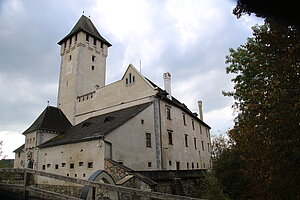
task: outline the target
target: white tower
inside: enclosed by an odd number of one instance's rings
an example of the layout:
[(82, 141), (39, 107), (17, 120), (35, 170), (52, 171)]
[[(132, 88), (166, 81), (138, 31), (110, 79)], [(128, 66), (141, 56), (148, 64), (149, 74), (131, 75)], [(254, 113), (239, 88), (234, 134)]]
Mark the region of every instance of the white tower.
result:
[(95, 91), (95, 87), (102, 87), (105, 85), (106, 69), (106, 58), (108, 54), (108, 48), (112, 45), (101, 36), (90, 19), (83, 15), (81, 17), (69, 34), (57, 43), (61, 46), (61, 63), (57, 105), (63, 111), (71, 123), (74, 124), (76, 112), (76, 106), (77, 98), (82, 95)]

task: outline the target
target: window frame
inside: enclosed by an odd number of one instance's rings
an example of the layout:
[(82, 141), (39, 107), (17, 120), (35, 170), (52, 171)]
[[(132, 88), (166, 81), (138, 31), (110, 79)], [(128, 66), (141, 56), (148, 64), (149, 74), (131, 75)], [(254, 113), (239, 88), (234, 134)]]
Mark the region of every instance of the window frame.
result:
[(151, 133), (147, 133), (149, 132), (145, 133), (145, 138), (146, 136), (145, 140), (146, 138), (146, 147), (151, 148), (152, 147), (151, 138)]

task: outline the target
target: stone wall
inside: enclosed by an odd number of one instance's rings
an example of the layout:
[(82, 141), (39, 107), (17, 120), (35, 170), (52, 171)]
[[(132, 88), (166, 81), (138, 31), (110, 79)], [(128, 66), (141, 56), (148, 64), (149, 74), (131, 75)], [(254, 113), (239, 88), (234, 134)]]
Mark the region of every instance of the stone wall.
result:
[(157, 183), (156, 190), (157, 192), (166, 193), (172, 194), (199, 198), (202, 196), (204, 187), (203, 181), (205, 170), (183, 170), (177, 171), (174, 170), (170, 171), (142, 171), (136, 172), (143, 175), (149, 178)]

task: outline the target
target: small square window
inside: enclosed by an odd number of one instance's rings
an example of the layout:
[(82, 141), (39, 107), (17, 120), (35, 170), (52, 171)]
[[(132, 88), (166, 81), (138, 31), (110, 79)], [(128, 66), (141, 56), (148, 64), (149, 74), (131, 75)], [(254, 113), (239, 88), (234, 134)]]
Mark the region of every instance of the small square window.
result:
[(95, 66), (91, 66), (91, 69), (94, 70), (95, 68)]
[(66, 165), (66, 163), (62, 163), (62, 167), (65, 167)]
[(93, 168), (93, 162), (88, 162), (88, 168)]
[(55, 164), (55, 169), (58, 169), (59, 165), (57, 164)]
[(151, 168), (152, 167), (152, 163), (150, 162), (148, 162), (148, 167)]
[(83, 166), (85, 164), (83, 162), (79, 162), (79, 166)]
[(47, 168), (51, 167), (51, 164), (47, 164)]
[(141, 119), (141, 124), (144, 124), (144, 119)]
[(74, 169), (74, 163), (70, 163), (70, 169)]
[(87, 174), (83, 174), (83, 177), (87, 176), (85, 175)]
[(44, 171), (46, 166), (44, 165), (43, 165), (42, 168)]

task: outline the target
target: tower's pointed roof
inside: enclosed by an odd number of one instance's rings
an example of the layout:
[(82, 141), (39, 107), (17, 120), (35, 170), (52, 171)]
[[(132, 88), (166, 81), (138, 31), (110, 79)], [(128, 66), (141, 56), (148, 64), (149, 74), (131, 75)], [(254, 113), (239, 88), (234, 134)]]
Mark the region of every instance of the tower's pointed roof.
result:
[(60, 45), (65, 41), (77, 33), (81, 31), (82, 31), (94, 37), (108, 45), (110, 48), (111, 44), (109, 42), (102, 37), (92, 22), (89, 18), (83, 15), (81, 17), (73, 28), (70, 33), (57, 43)]
[(58, 108), (50, 106), (47, 106), (45, 109), (34, 122), (28, 129), (23, 132), (23, 134), (26, 134), (36, 130), (51, 131), (61, 133), (65, 132), (68, 128), (72, 127), (72, 125), (61, 110)]

